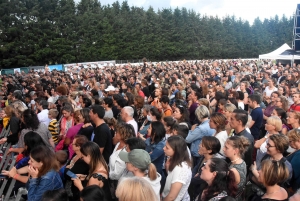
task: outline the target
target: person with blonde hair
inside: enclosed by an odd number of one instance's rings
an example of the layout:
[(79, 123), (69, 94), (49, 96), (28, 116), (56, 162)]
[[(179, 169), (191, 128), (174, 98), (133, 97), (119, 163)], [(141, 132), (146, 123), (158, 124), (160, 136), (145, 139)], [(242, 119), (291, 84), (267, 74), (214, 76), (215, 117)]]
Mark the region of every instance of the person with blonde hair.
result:
[(116, 196), (119, 200), (120, 201), (140, 201), (144, 200), (159, 201), (159, 200), (155, 194), (154, 190), (148, 182), (142, 178), (136, 177), (130, 177), (132, 178), (127, 178), (121, 181), (117, 188), (116, 192)]
[(199, 106), (202, 105), (206, 106), (209, 110), (211, 114), (212, 112), (210, 108), (210, 103), (208, 99), (204, 98), (200, 98), (199, 100), (198, 98), (198, 102)]
[(261, 196), (257, 196), (256, 194), (257, 199), (251, 199), (254, 200), (270, 200), (287, 201), (288, 199), (288, 194), (286, 190), (279, 185), (284, 182), (288, 179), (289, 175), (289, 171), (287, 167), (283, 161), (268, 160), (264, 160), (261, 165), (261, 170), (259, 170), (258, 175), (258, 181), (263, 184), (266, 189), (266, 192)]
[(298, 129), (293, 129), (287, 133), (288, 138), (289, 138), (290, 147), (292, 147), (296, 151), (287, 156), (287, 160), (291, 163), (293, 170), (293, 178), (291, 181), (291, 186), (293, 190), (294, 191), (295, 191), (300, 188), (300, 147), (300, 130)]
[(158, 199), (160, 198), (160, 191), (161, 183), (160, 185), (161, 175), (157, 173), (155, 165), (151, 163), (151, 159), (149, 154), (147, 151), (140, 149), (134, 149), (128, 153), (126, 152), (120, 152), (119, 156), (121, 160), (122, 160), (126, 163), (126, 167), (128, 171), (133, 172), (134, 176), (139, 177), (144, 179), (150, 183)]
[(251, 144), (249, 140), (246, 137), (242, 136), (233, 136), (229, 138), (228, 138), (223, 149), (224, 153), (225, 156), (230, 159), (229, 167), (230, 169), (234, 174), (236, 183), (238, 190), (238, 195), (242, 190), (246, 183), (247, 169), (246, 163), (243, 159), (246, 152), (248, 148)]
[(291, 128), (300, 128), (300, 112), (294, 111), (290, 111), (292, 112), (288, 112), (287, 123), (293, 127)]
[[(233, 104), (231, 103), (227, 103), (224, 107), (224, 114), (228, 122), (229, 122), (229, 121), (234, 110), (238, 108)], [(225, 128), (227, 132), (228, 135), (231, 136), (234, 130), (231, 127), (229, 123), (228, 123)]]
[(280, 118), (276, 116), (272, 116), (267, 118), (265, 126), (265, 129), (267, 132), (265, 136), (259, 140), (256, 141), (254, 145), (254, 146), (257, 150), (256, 163), (259, 164), (262, 158), (263, 158), (267, 151), (266, 144), (267, 146), (267, 142), (270, 136), (274, 134), (279, 134), (282, 128), (282, 122)]

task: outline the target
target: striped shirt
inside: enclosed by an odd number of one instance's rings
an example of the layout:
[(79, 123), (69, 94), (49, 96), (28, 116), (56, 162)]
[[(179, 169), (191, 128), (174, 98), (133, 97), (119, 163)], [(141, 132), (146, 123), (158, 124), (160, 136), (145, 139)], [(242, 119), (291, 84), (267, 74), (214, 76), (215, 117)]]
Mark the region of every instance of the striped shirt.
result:
[(48, 129), (52, 136), (54, 143), (57, 144), (58, 142), (59, 135), (58, 130), (58, 121), (56, 119), (52, 119), (49, 124)]

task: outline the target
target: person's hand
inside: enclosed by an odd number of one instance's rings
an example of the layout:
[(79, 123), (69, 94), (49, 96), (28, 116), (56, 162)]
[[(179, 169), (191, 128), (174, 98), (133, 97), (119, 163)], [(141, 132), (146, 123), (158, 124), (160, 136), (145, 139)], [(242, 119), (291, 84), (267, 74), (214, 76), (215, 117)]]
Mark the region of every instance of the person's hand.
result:
[(255, 160), (254, 163), (250, 166), (250, 170), (253, 172), (255, 170), (257, 170), (257, 166)]
[(192, 131), (199, 125), (196, 124), (194, 124), (191, 129)]
[(76, 178), (72, 178), (74, 184), (79, 190), (83, 189), (82, 183), (80, 179), (78, 177)]
[(29, 165), (28, 168), (28, 172), (31, 176), (33, 178), (38, 178), (38, 173), (39, 173), (38, 169), (33, 167), (34, 166)]
[(7, 140), (7, 138), (3, 138), (0, 140), (0, 144), (4, 144)]
[(142, 134), (138, 132), (138, 136), (137, 134), (138, 138), (139, 138), (143, 140), (144, 142), (146, 140)]
[(3, 169), (2, 174), (8, 176), (12, 178), (13, 177), (17, 174), (17, 171), (15, 167), (14, 167), (9, 171), (4, 170)]
[(76, 174), (77, 177), (82, 181), (86, 179), (87, 175), (81, 174)]

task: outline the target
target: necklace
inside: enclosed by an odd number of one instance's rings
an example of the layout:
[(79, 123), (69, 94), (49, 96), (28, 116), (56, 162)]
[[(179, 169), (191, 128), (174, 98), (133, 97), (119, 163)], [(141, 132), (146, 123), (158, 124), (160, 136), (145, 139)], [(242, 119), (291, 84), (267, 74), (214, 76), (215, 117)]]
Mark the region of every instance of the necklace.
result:
[(231, 161), (231, 163), (233, 163), (241, 159), (242, 158), (238, 158), (235, 160)]
[(265, 195), (270, 195), (281, 191), (282, 190), (281, 186), (280, 189), (276, 191), (274, 191), (270, 193), (265, 193)]

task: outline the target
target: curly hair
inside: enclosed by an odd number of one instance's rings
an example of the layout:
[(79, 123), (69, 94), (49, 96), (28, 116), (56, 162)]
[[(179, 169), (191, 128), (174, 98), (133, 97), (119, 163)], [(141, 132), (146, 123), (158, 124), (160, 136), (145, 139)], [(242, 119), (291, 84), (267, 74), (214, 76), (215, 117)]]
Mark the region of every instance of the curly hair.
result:
[(116, 127), (116, 132), (120, 134), (122, 140), (125, 141), (130, 138), (133, 137), (135, 137), (135, 131), (132, 125), (124, 123), (125, 122), (120, 122), (122, 123), (118, 123), (118, 125)]
[(62, 95), (67, 95), (68, 93), (68, 91), (66, 87), (61, 85), (62, 86), (58, 86), (56, 89), (57, 93), (60, 93)]
[(242, 136), (232, 136), (227, 139), (226, 143), (228, 143), (234, 148), (238, 149), (239, 151), (240, 156), (244, 156), (245, 152), (247, 151), (249, 146), (250, 146), (250, 142), (249, 141), (246, 137)]

